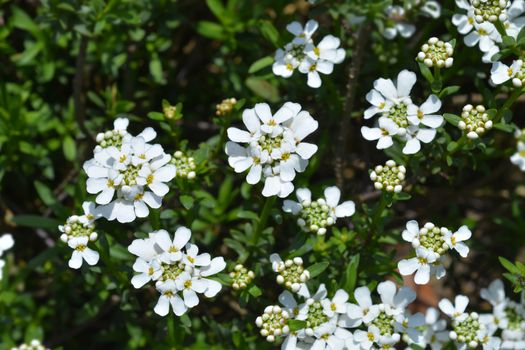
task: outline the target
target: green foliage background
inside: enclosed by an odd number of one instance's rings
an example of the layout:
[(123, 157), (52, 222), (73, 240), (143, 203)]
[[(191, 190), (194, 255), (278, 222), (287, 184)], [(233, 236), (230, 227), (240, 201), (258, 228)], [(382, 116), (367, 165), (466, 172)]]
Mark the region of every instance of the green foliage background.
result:
[[(381, 9), (391, 1), (326, 1), (310, 9), (305, 1), (264, 0), (254, 1), (230, 0), (10, 1), (0, 0), (0, 205), (3, 231), (14, 233), (15, 248), (6, 254), (9, 272), (0, 283), (0, 349), (34, 338), (44, 339), (48, 347), (68, 349), (271, 349), (258, 334), (254, 321), (266, 305), (275, 303), (280, 292), (267, 257), (275, 251), (286, 257), (300, 255), (320, 271), (311, 286), (324, 282), (333, 293), (337, 287), (352, 291), (356, 285), (374, 285), (388, 277), (395, 277), (396, 252), (407, 254), (399, 232), (410, 218), (454, 228), (467, 223), (473, 230), (471, 258), (453, 262), (437, 292), (441, 296), (462, 292), (472, 297), (476, 306), (479, 289), (502, 272), (497, 256), (513, 260), (520, 255), (525, 238), (523, 174), (507, 160), (514, 151), (513, 127), (522, 125), (523, 104), (519, 102), (504, 114), (504, 121), (481, 142), (460, 144), (460, 130), (447, 123), (436, 140), (415, 157), (404, 158), (399, 149), (390, 150), (388, 156), (408, 166), (408, 194), (398, 196), (391, 207), (380, 201), (368, 177), (368, 169), (388, 159), (360, 136), (366, 93), (379, 76), (394, 78), (401, 69), (419, 70), (414, 58), (422, 42), (431, 35), (457, 39), (455, 66), (444, 73), (444, 81), (454, 93), (444, 97), (444, 112), (458, 114), (466, 101), (482, 101), (489, 108), (499, 108), (509, 93), (503, 89), (497, 90), (486, 84), (490, 66), (481, 63), (479, 51), (464, 46), (450, 20), (455, 9), (453, 1), (444, 1), (442, 18), (433, 21), (416, 19), (418, 30), (414, 38), (387, 41), (381, 37)], [(259, 220), (264, 202), (258, 186), (249, 186), (228, 167), (223, 150), (224, 128), (240, 122), (239, 110), (227, 118), (215, 117), (215, 104), (228, 97), (235, 97), (249, 107), (262, 100), (277, 106), (286, 101), (300, 102), (321, 124), (312, 139), (321, 147), (306, 171), (295, 182), (295, 187), (308, 186), (319, 196), (323, 187), (336, 183), (343, 187), (344, 198), (356, 201), (359, 212), (323, 238), (302, 233), (292, 217), (282, 215), (280, 200), (275, 201), (266, 226)], [(59, 242), (57, 226), (73, 213), (79, 213), (87, 196), (82, 163), (91, 157), (96, 133), (111, 128), (115, 115), (128, 114), (134, 133), (153, 125), (166, 151), (193, 150), (200, 169), (194, 182), (176, 181), (161, 210), (130, 225), (98, 220), (100, 263), (96, 268), (73, 271), (67, 267), (70, 249)], [(202, 300), (200, 305), (181, 319), (159, 317), (152, 311), (158, 295), (154, 289), (134, 290), (130, 284), (132, 257), (126, 249), (133, 238), (162, 226), (172, 232), (178, 224), (190, 227), (201, 250), (226, 257), (233, 266), (239, 260), (256, 272), (255, 286), (239, 294), (226, 287), (214, 300)], [(321, 33), (340, 37), (348, 57), (317, 91), (307, 87), (302, 74), (287, 80), (275, 77), (271, 71), (274, 51), (291, 39), (284, 29), (290, 21), (319, 19)], [(365, 14), (371, 24), (358, 83), (349, 81), (348, 74), (361, 33), (348, 23), (350, 14)], [(184, 105), (182, 119), (177, 122), (147, 118), (149, 112), (161, 112), (163, 100)], [(416, 93), (420, 103), (432, 91), (420, 74)], [(345, 111), (349, 84), (355, 85), (355, 104), (351, 111)], [(264, 238), (255, 246), (252, 238), (260, 228)], [(336, 138), (344, 125), (343, 142)]]

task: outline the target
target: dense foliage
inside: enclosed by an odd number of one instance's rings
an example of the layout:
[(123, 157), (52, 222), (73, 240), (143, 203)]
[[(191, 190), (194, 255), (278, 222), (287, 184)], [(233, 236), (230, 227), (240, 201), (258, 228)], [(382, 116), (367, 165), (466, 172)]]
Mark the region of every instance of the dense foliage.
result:
[[(291, 334), (305, 340), (304, 348), (331, 349), (351, 348), (348, 332), (362, 349), (406, 343), (417, 350), (431, 343), (411, 339), (412, 330), (422, 336), (430, 326), (396, 321), (396, 336), (365, 345), (365, 332), (392, 333), (376, 319), (349, 326), (353, 310), (363, 317), (362, 292), (387, 306), (386, 295), (404, 285), (414, 289), (417, 299), (401, 287), (397, 295), (408, 303), (389, 305), (408, 319), (428, 310), (426, 323), (438, 324), (441, 317), (458, 333), (467, 322), (477, 323), (476, 314), (444, 301), (465, 294), (470, 300), (468, 310), (487, 317), (516, 310), (517, 343), (525, 338), (525, 310), (518, 293), (525, 285), (524, 246), (525, 238), (525, 135), (522, 130), (525, 34), (523, 0), (495, 1), (357, 0), (285, 0), (32, 1), (0, 0), (0, 189), (1, 231), (13, 235), (0, 237), (0, 350), (37, 340), (52, 349), (271, 349), (280, 346), (287, 332), (262, 334), (268, 318), (282, 320)], [(326, 295), (309, 304), (312, 316), (294, 317), (289, 297), (311, 296), (325, 288), (334, 305), (324, 305)], [(485, 347), (445, 333), (442, 348)], [(490, 337), (504, 340), (486, 349), (524, 349), (504, 345), (506, 328), (486, 326)], [(330, 314), (339, 331), (319, 329)], [(501, 300), (491, 296), (502, 292), (502, 275), (507, 293)], [(448, 315), (431, 318), (438, 307)]]

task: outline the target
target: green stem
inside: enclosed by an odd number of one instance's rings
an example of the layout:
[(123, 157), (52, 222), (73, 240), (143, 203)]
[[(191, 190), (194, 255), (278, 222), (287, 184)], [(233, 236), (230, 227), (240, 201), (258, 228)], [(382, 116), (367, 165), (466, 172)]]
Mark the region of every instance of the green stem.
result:
[(497, 30), (502, 37), (507, 36), (509, 36), (508, 35), (505, 28), (504, 24), (499, 20), (494, 23)]
[(515, 89), (511, 95), (505, 102), (501, 108), (499, 110), (495, 118), (494, 119), (494, 123), (498, 123), (501, 119), (503, 117), (503, 113), (507, 110), (509, 110), (517, 99), (521, 96), (523, 92), (523, 88), (518, 88), (520, 89)]
[(443, 86), (443, 83), (441, 73), (441, 68), (440, 68), (436, 66), (434, 68), (434, 80), (431, 85), (432, 92), (438, 96), (441, 91)]
[(380, 225), (380, 221), (382, 214), (386, 208), (388, 204), (388, 200), (389, 194), (382, 192), (381, 194), (380, 201), (376, 208), (375, 207), (374, 213), (372, 219), (372, 224), (375, 230), (378, 231)]
[(221, 127), (219, 139), (217, 146), (214, 153), (215, 156), (219, 154), (224, 145), (226, 141), (227, 132), (227, 128), (231, 125), (232, 111), (225, 116), (223, 117), (225, 118), (221, 124)]
[(167, 317), (167, 324), (168, 338), (169, 342), (171, 345), (175, 345), (176, 343), (175, 324), (175, 314), (172, 312), (170, 312)]
[(276, 196), (272, 196), (267, 198), (263, 207), (259, 220), (255, 229), (254, 234), (252, 239), (252, 243), (255, 247), (257, 245), (260, 239), (262, 232), (266, 226), (270, 212), (276, 200)]

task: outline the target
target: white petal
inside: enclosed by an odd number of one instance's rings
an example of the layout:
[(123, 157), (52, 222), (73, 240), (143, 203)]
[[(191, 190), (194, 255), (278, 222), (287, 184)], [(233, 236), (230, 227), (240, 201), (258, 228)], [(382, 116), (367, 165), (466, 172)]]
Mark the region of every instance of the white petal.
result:
[(296, 153), (304, 159), (309, 159), (317, 152), (318, 148), (318, 146), (314, 144), (303, 142), (298, 145), (297, 144)]
[(382, 137), (382, 133), (381, 129), (377, 128), (371, 128), (364, 126), (361, 129), (361, 133), (362, 135), (365, 139), (370, 141), (377, 140)]
[(460, 227), (457, 232), (454, 233), (454, 237), (455, 236), (457, 241), (463, 241), (467, 240), (471, 237), (472, 233), (471, 232), (466, 225), (464, 225)]
[(92, 266), (96, 264), (99, 260), (99, 254), (98, 252), (86, 247), (84, 251), (82, 252), (82, 256), (87, 263)]
[(348, 217), (352, 216), (355, 212), (355, 203), (352, 201), (346, 201), (336, 207), (336, 209), (335, 213), (337, 217)]
[(74, 269), (78, 269), (81, 267), (83, 259), (82, 260), (82, 255), (79, 251), (75, 250), (74, 250), (70, 259), (68, 263), (69, 267)]
[(463, 313), (466, 309), (467, 306), (469, 302), (469, 298), (463, 295), (457, 295), (455, 299), (455, 308), (456, 312), (458, 312)]
[(262, 166), (259, 164), (254, 164), (250, 169), (249, 173), (247, 175), (246, 179), (248, 183), (253, 185), (258, 183), (260, 181), (262, 172)]
[(436, 134), (436, 130), (434, 129), (420, 129), (417, 133), (417, 139), (425, 143), (429, 143), (430, 142), (435, 138)]
[(234, 142), (247, 143), (251, 142), (251, 135), (249, 132), (233, 127), (231, 127), (227, 129), (227, 134), (229, 139)]
[(322, 82), (318, 72), (316, 71), (311, 71), (308, 73), (307, 80), (307, 85), (313, 88), (319, 88), (322, 84)]
[(385, 149), (390, 147), (393, 145), (393, 141), (391, 137), (389, 136), (383, 136), (378, 140), (377, 145), (376, 144), (377, 149)]
[(162, 203), (162, 198), (149, 191), (145, 191), (143, 195), (142, 200), (150, 207), (155, 209), (160, 208), (160, 207)]
[(405, 276), (413, 274), (419, 267), (420, 265), (417, 257), (414, 258), (401, 260), (398, 264), (398, 268), (401, 275)]
[(262, 193), (265, 197), (273, 196), (278, 194), (281, 188), (281, 181), (279, 177), (277, 176), (272, 176), (266, 178), (264, 186)]
[(412, 139), (408, 141), (403, 149), (403, 153), (406, 154), (414, 154), (418, 152), (421, 148), (421, 146), (419, 140), (415, 138)]
[(191, 308), (199, 304), (199, 299), (196, 293), (192, 290), (188, 289), (184, 289), (183, 292), (184, 302), (187, 307)]
[(140, 273), (142, 274), (135, 275), (131, 280), (132, 285), (137, 289), (142, 287), (151, 280), (150, 276), (146, 273)]
[(420, 266), (415, 276), (414, 281), (416, 284), (423, 285), (428, 283), (430, 279), (430, 265), (426, 264)]
[(370, 290), (365, 286), (363, 286), (356, 289), (355, 288), (354, 295), (357, 302), (358, 302), (361, 307), (365, 307), (367, 308), (371, 306), (372, 302), (370, 294)]
[(149, 210), (146, 204), (142, 201), (134, 201), (134, 205), (135, 211), (137, 217), (142, 218), (147, 217), (149, 214)]
[(327, 203), (329, 207), (335, 208), (339, 202), (341, 193), (339, 189), (335, 186), (331, 186), (333, 187), (329, 187), (324, 190), (324, 195)]
[(406, 97), (410, 95), (411, 90), (415, 84), (417, 80), (417, 77), (415, 73), (407, 70), (403, 70), (398, 74), (397, 83), (397, 92), (399, 97)]
[(173, 243), (177, 248), (182, 249), (189, 241), (191, 237), (191, 232), (188, 228), (184, 227), (180, 227), (176, 230), (173, 242)]
[(169, 298), (163, 295), (161, 296), (160, 296), (158, 301), (155, 307), (154, 308), (154, 312), (161, 316), (165, 316), (168, 314), (169, 310)]
[(257, 103), (254, 108), (257, 115), (264, 123), (268, 122), (272, 117), (271, 109), (270, 108), (268, 104), (264, 103)]

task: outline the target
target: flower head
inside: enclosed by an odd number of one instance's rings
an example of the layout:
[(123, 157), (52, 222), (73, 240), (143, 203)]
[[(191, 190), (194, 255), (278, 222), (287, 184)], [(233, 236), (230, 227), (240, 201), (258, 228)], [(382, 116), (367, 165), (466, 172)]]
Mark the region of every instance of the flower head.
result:
[(255, 274), (253, 271), (249, 270), (241, 264), (237, 264), (234, 268), (229, 274), (229, 275), (232, 280), (231, 285), (234, 290), (238, 290), (246, 288), (253, 280), (255, 276)]
[(450, 43), (442, 41), (435, 37), (431, 37), (426, 43), (422, 45), (421, 50), (417, 56), (417, 60), (423, 63), (429, 67), (448, 68), (452, 66), (453, 60), (454, 49)]
[(163, 230), (151, 232), (147, 238), (134, 240), (127, 249), (137, 257), (132, 269), (139, 273), (132, 278), (132, 283), (135, 288), (140, 288), (149, 282), (154, 282), (156, 288), (161, 295), (154, 310), (157, 314), (164, 316), (169, 313), (170, 307), (177, 316), (184, 314), (189, 309), (199, 304), (199, 293), (210, 298), (216, 295), (221, 289), (221, 284), (207, 277), (222, 271), (226, 265), (222, 257), (212, 259), (208, 253), (199, 253), (198, 247), (190, 243), (191, 231), (183, 226), (176, 230), (173, 240), (167, 231)]
[(237, 100), (234, 98), (229, 98), (222, 100), (222, 102), (221, 103), (216, 105), (216, 115), (219, 116), (224, 116), (228, 114), (232, 111), (234, 107), (237, 103)]
[(383, 190), (389, 192), (393, 192), (398, 193), (402, 191), (402, 186), (403, 186), (406, 174), (406, 169), (403, 165), (399, 166), (392, 160), (388, 160), (384, 166), (380, 165), (376, 166), (370, 173), (370, 178), (374, 183), (374, 187), (378, 190)]
[(272, 264), (272, 270), (278, 274), (276, 278), (277, 283), (282, 285), (294, 292), (299, 292), (306, 287), (306, 283), (310, 278), (310, 272), (304, 268), (302, 258), (297, 257), (283, 261), (278, 254), (273, 254), (269, 257)]
[(264, 313), (256, 319), (256, 323), (257, 327), (261, 328), (260, 334), (265, 337), (268, 342), (274, 342), (276, 339), (276, 337), (285, 336), (290, 332), (287, 322), (290, 317), (287, 311), (282, 309), (279, 305), (272, 305), (274, 306), (269, 306), (264, 309)]
[(183, 178), (190, 180), (194, 179), (196, 176), (196, 166), (194, 158), (190, 156), (186, 155), (181, 151), (175, 151), (169, 163), (174, 165), (176, 169), (176, 177)]
[(480, 105), (474, 106), (469, 104), (463, 107), (461, 116), (462, 120), (458, 123), (458, 127), (465, 132), (468, 138), (472, 139), (476, 139), (492, 128), (493, 123), (488, 114), (484, 106)]

